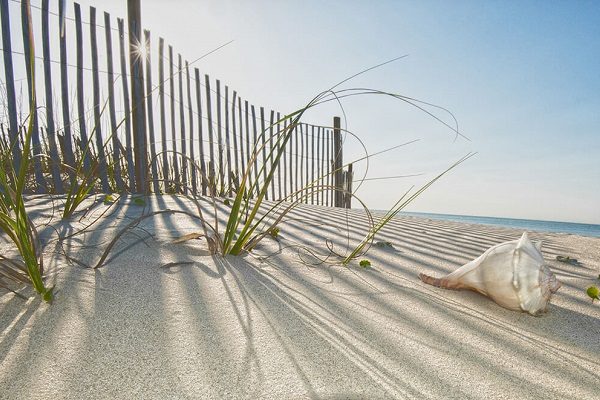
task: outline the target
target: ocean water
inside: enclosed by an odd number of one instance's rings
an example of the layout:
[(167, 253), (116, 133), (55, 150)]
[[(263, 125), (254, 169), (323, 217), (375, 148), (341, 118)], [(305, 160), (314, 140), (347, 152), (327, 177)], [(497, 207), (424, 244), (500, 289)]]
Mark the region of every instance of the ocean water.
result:
[(529, 231), (534, 231), (575, 234), (583, 236), (600, 237), (600, 225), (592, 224), (549, 221), (519, 219), (490, 217), (470, 216), (443, 214), (412, 212), (401, 212), (400, 215), (413, 216), (441, 220), (469, 223), (491, 225), (513, 228), (518, 228)]

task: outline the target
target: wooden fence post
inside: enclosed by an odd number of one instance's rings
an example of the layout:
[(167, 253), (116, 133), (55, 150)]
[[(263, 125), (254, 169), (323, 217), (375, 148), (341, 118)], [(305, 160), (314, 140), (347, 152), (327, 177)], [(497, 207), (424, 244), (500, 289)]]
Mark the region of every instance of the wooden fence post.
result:
[(2, 31), (2, 43), (4, 52), (3, 56), (4, 64), (6, 89), (7, 107), (9, 122), (9, 137), (13, 155), (13, 166), (15, 171), (18, 171), (20, 167), (21, 157), (20, 145), (18, 139), (18, 125), (16, 105), (15, 89), (13, 67), (12, 48), (8, 0), (2, 0), (0, 4)]
[(146, 184), (147, 158), (147, 147), (145, 118), (145, 103), (143, 81), (143, 62), (141, 54), (144, 54), (141, 33), (141, 0), (128, 0), (128, 22), (129, 34), (131, 82), (132, 104), (132, 121), (134, 145), (136, 189), (137, 193), (146, 193), (149, 188)]
[(347, 208), (351, 208), (352, 193), (353, 179), (353, 165), (351, 162), (348, 166), (348, 169), (345, 175), (346, 176), (345, 193), (345, 202), (344, 207)]
[(33, 79), (34, 67), (34, 53), (33, 33), (30, 4), (29, 0), (22, 0), (21, 5), (22, 27), (24, 52), (28, 90), (28, 110), (33, 121), (32, 128), (31, 139), (33, 154), (35, 158), (32, 160), (37, 188), (37, 192), (47, 192), (47, 186), (43, 175), (41, 161), (39, 157), (35, 157), (43, 153), (40, 138), (38, 120), (37, 103), (35, 87), (35, 83)]
[(42, 34), (44, 77), (46, 100), (45, 106), (46, 110), (46, 130), (50, 147), (50, 162), (53, 180), (54, 191), (57, 193), (64, 193), (59, 166), (60, 164), (58, 154), (56, 138), (56, 131), (54, 121), (53, 99), (50, 60), (50, 51), (49, 18), (48, 0), (42, 0)]
[(334, 188), (335, 186), (334, 203), (334, 207), (343, 207), (343, 198), (344, 200), (343, 191), (344, 187), (342, 165), (343, 167), (343, 157), (342, 138), (340, 125), (341, 125), (340, 117), (334, 117), (333, 143), (334, 157), (333, 163), (334, 165)]
[(115, 104), (114, 85), (115, 84), (113, 68), (112, 45), (112, 31), (110, 25), (110, 15), (105, 12), (104, 15), (105, 37), (107, 58), (107, 69), (108, 91), (110, 126), (111, 138), (112, 136), (114, 174), (117, 191), (119, 192), (123, 191), (123, 181), (121, 169), (120, 142), (117, 133), (117, 125)]

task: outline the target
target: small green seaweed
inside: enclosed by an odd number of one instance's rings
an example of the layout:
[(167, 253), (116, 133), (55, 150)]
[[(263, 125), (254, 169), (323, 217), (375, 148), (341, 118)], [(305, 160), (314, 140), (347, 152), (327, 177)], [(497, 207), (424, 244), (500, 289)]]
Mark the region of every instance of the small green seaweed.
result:
[(280, 229), (281, 228), (276, 227), (272, 227), (268, 232), (271, 237), (275, 239), (277, 239), (279, 235)]
[(113, 203), (114, 203), (114, 198), (111, 194), (106, 194), (103, 200), (103, 202), (105, 205), (109, 205)]
[(595, 300), (600, 300), (600, 289), (597, 288), (599, 287), (594, 286), (590, 286), (587, 290), (587, 294), (592, 300), (592, 304), (594, 301)]
[(132, 201), (134, 202), (132, 203), (138, 206), (145, 206), (145, 201), (143, 197), (134, 197)]
[(365, 259), (364, 259), (360, 261), (359, 264), (362, 268), (367, 268), (371, 267), (371, 262), (369, 260)]

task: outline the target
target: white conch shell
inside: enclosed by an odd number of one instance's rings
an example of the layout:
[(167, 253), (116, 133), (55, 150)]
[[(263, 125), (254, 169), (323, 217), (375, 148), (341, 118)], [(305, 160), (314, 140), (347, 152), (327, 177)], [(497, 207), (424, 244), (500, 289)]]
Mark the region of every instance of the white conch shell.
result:
[(561, 284), (550, 270), (544, 263), (540, 242), (533, 244), (524, 232), (520, 239), (499, 244), (492, 247), (486, 251), (479, 257), (446, 276), (441, 278), (436, 278), (423, 274), (419, 275), (423, 282), (436, 286), (449, 289), (470, 289), (489, 297), (500, 305), (511, 310), (522, 311), (535, 315), (545, 312), (552, 294), (560, 288)]

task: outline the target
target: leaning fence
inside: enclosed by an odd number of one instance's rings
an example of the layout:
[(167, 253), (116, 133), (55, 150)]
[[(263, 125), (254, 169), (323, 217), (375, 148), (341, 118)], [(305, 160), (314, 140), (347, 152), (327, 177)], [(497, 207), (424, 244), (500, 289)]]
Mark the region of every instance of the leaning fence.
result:
[[(100, 24), (95, 7), (90, 7), (85, 19), (80, 4), (73, 3), (73, 18), (69, 15), (66, 1), (53, 2), (54, 11), (49, 0), (42, 0), (39, 6), (26, 1), (0, 0), (4, 78), (0, 146), (12, 147), (14, 163), (18, 166), (20, 151), (19, 135), (26, 118), (33, 118), (34, 189), (41, 193), (63, 193), (79, 159), (85, 169), (98, 171), (98, 191), (106, 193), (115, 192), (193, 193), (206, 195), (210, 183), (219, 189), (218, 195), (229, 196), (235, 192), (239, 177), (255, 162), (251, 181), (266, 181), (266, 171), (255, 167), (265, 163), (279, 133), (291, 123), (284, 113), (253, 104), (218, 79), (212, 79), (179, 54), (161, 37), (154, 42), (150, 30), (141, 30), (139, 1), (128, 1), (128, 19), (114, 19), (106, 11)], [(344, 172), (342, 157), (342, 137), (339, 118), (333, 118), (333, 124), (299, 124), (293, 132), (272, 179), (266, 197), (271, 200), (294, 199), (294, 193), (315, 181), (328, 190), (315, 190), (301, 200), (308, 203), (349, 208), (352, 177), (352, 168)], [(26, 97), (17, 88), (17, 84), (23, 85), (27, 84)], [(33, 93), (37, 93), (33, 111), (29, 113)], [(34, 44), (41, 47), (32, 58)], [(31, 24), (35, 35), (29, 37)], [(252, 154), (262, 146), (256, 157)]]

